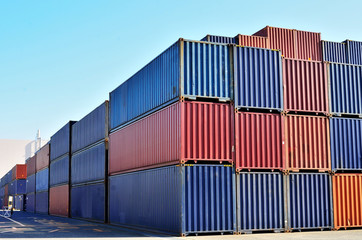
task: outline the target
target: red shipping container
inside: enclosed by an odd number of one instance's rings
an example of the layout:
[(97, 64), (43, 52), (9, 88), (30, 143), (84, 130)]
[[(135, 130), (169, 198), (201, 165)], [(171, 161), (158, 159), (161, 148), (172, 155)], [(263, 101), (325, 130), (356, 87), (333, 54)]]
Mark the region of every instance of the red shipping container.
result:
[(284, 138), (283, 153), (286, 169), (290, 171), (309, 170), (319, 170), (320, 172), (331, 171), (330, 158), (329, 123), (328, 117), (323, 117), (296, 115), (286, 115), (284, 118)]
[(27, 165), (25, 164), (17, 164), (13, 167), (12, 172), (12, 180), (19, 179), (26, 179), (27, 177)]
[(48, 167), (49, 165), (49, 158), (50, 160), (49, 151), (50, 149), (49, 144), (47, 144), (41, 148), (36, 154), (36, 170), (37, 172), (43, 169)]
[(283, 70), (284, 92), (284, 108), (286, 112), (292, 111), (297, 112), (317, 112), (327, 114), (328, 112), (328, 81), (326, 64), (321, 62), (290, 59), (283, 59)]
[(30, 176), (36, 173), (36, 155), (34, 155), (34, 156), (28, 159), (27, 159), (26, 163), (27, 167), (27, 176)]
[(235, 115), (235, 160), (236, 170), (239, 171), (245, 169), (251, 170), (252, 169), (277, 169), (281, 170), (284, 169), (282, 158), (282, 114), (253, 113), (249, 112), (237, 112)]
[(182, 101), (169, 106), (115, 132), (110, 135), (109, 150), (109, 174), (115, 174), (129, 170), (133, 170), (193, 161), (232, 162), (232, 149), (233, 143), (232, 128), (233, 124), (232, 109), (229, 104), (219, 103), (195, 102), (186, 102)]
[(269, 45), (266, 37), (254, 36), (244, 35), (238, 34), (236, 37), (237, 44), (241, 46), (255, 47), (260, 48), (269, 48)]
[(51, 215), (67, 217), (69, 216), (69, 184), (50, 188), (49, 193), (49, 214)]
[(336, 229), (354, 227), (362, 227), (362, 174), (336, 174), (332, 176), (333, 186), (333, 196), (334, 218), (334, 228)]

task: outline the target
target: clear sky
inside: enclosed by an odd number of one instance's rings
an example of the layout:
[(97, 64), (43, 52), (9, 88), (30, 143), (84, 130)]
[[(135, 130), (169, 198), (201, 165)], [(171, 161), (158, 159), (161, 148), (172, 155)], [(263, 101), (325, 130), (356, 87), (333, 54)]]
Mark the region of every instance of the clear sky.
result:
[(110, 92), (179, 38), (200, 39), (207, 34), (234, 36), (239, 33), (244, 34), (252, 34), (266, 25), (320, 32), (324, 40), (341, 41), (347, 39), (362, 40), (362, 1), (245, 1), (238, 0), (232, 1), (222, 0), (218, 1), (174, 0), (157, 1), (87, 0), (30, 0), (0, 0), (0, 138), (21, 139), (35, 139), (36, 130), (41, 129), (42, 137), (48, 139), (69, 120), (78, 120), (107, 99)]

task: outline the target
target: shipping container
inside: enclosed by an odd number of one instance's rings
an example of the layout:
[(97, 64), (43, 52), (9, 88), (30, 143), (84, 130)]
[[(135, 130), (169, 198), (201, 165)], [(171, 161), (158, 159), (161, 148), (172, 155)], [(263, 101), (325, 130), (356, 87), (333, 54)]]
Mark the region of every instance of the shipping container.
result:
[(104, 180), (107, 175), (106, 170), (106, 150), (105, 143), (101, 141), (101, 143), (85, 150), (72, 155), (71, 166), (71, 178), (72, 184), (76, 184), (95, 181)]
[(332, 218), (333, 213), (331, 191), (332, 189), (330, 175), (326, 173), (290, 173), (287, 177), (288, 221), (288, 231), (308, 229), (332, 229)]
[(49, 191), (49, 214), (52, 215), (58, 216), (69, 217), (69, 185), (67, 184), (55, 187), (51, 187)]
[(9, 183), (8, 187), (9, 195), (15, 195), (22, 194), (26, 194), (26, 179), (17, 179), (19, 180), (15, 180), (10, 183)]
[(342, 170), (362, 170), (362, 119), (340, 118), (330, 118), (330, 133), (331, 155), (331, 159), (332, 171), (336, 172)]
[(240, 171), (244, 169), (250, 170), (253, 169), (278, 169), (280, 170), (285, 169), (282, 159), (282, 115), (280, 114), (254, 113), (248, 112), (235, 112), (235, 161), (236, 171)]
[(68, 155), (64, 155), (63, 157), (57, 160), (50, 163), (50, 186), (65, 184), (69, 183), (69, 157)]
[(346, 43), (342, 42), (343, 43), (327, 41), (322, 41), (323, 59), (323, 61), (327, 62), (344, 63), (348, 63), (347, 52)]
[(329, 121), (327, 117), (323, 117), (300, 115), (286, 115), (284, 118), (284, 134), (283, 155), (287, 171), (311, 170), (326, 171), (331, 171), (330, 157)]
[(47, 168), (44, 169), (36, 173), (36, 192), (47, 191), (48, 191), (49, 185), (49, 169)]
[(71, 131), (72, 125), (76, 122), (74, 121), (69, 121), (69, 122), (54, 134), (51, 138), (50, 142), (51, 146), (50, 157), (50, 161), (56, 160), (58, 158), (70, 152), (71, 150)]
[(75, 123), (72, 127), (72, 154), (78, 151), (81, 149), (91, 145), (105, 139), (108, 135), (108, 100), (103, 103), (79, 121)]
[(193, 41), (181, 39), (174, 44), (120, 86), (110, 93), (110, 128), (114, 129), (129, 122), (159, 109), (181, 98), (190, 99), (194, 100), (198, 98), (205, 99), (205, 98), (223, 101), (229, 101), (231, 97), (231, 82), (230, 53), (227, 45)]
[(18, 195), (14, 196), (14, 210), (16, 210), (23, 211), (24, 209), (24, 199), (25, 195)]
[(25, 211), (27, 212), (34, 213), (35, 211), (35, 193), (30, 193), (26, 195)]
[(285, 227), (285, 213), (284, 194), (283, 173), (268, 173), (254, 172), (252, 173), (238, 173), (236, 176), (237, 207), (238, 231), (240, 233), (251, 233), (257, 231), (272, 231), (277, 232), (284, 231)]
[(283, 59), (283, 70), (284, 92), (284, 111), (289, 112), (307, 112), (328, 114), (328, 87), (327, 68), (325, 63), (315, 61), (311, 61), (288, 59)]
[(283, 107), (283, 92), (282, 69), (282, 60), (280, 52), (267, 49), (247, 47), (233, 46), (234, 70), (234, 100), (236, 108), (247, 108), (272, 109), (282, 111)]
[(26, 164), (17, 164), (13, 167), (12, 172), (12, 180), (19, 179), (26, 179), (27, 177), (27, 168)]
[(26, 193), (32, 193), (36, 191), (36, 174), (33, 175), (29, 176), (28, 176), (26, 180)]
[(48, 191), (44, 191), (42, 192), (38, 192), (36, 193), (36, 197), (35, 212), (38, 213), (44, 214), (48, 214), (49, 199), (49, 195)]
[(32, 175), (36, 173), (36, 157), (34, 154), (34, 156), (28, 159), (27, 159), (26, 163), (27, 167), (27, 176), (28, 176)]
[(215, 43), (231, 44), (235, 44), (236, 42), (236, 38), (234, 37), (219, 36), (215, 35), (206, 35), (205, 37), (200, 40), (201, 41), (203, 41)]
[(329, 63), (328, 66), (328, 76), (330, 88), (329, 90), (330, 98), (330, 112), (334, 115), (357, 115), (362, 116), (362, 66), (345, 64)]
[(235, 42), (237, 45), (250, 47), (265, 48), (269, 48), (268, 39), (265, 37), (255, 36), (243, 35), (239, 34), (235, 37), (236, 41)]
[(318, 61), (322, 61), (323, 57), (322, 58), (322, 54), (321, 33), (311, 32), (306, 31), (294, 30), (295, 34), (296, 45), (295, 50), (296, 48), (296, 55), (298, 59), (311, 60)]
[(123, 174), (110, 177), (109, 213), (111, 223), (131, 227), (136, 227), (156, 230), (176, 234), (186, 235), (196, 233), (236, 232), (235, 185), (234, 172), (232, 167), (216, 165), (187, 165), (185, 166), (171, 166), (136, 172)]
[(362, 174), (336, 174), (332, 176), (333, 184), (333, 195), (334, 217), (334, 227), (335, 229), (355, 227), (362, 227)]
[(362, 65), (362, 42), (349, 40), (346, 40), (345, 42), (347, 46), (347, 50), (348, 62), (350, 64)]
[(38, 172), (43, 169), (49, 167), (50, 148), (50, 145), (49, 143), (45, 145), (36, 153), (36, 171)]
[(105, 188), (105, 183), (99, 183), (97, 184), (85, 185), (74, 187), (72, 187), (71, 192), (71, 216), (74, 218), (78, 218), (90, 220), (94, 221), (98, 221), (105, 222), (105, 206), (106, 202), (105, 193), (106, 195)]
[(176, 103), (161, 110), (125, 127), (114, 133), (110, 134), (109, 151), (109, 173), (112, 174), (123, 172), (129, 170), (141, 169), (172, 164), (198, 161), (228, 162), (232, 162), (232, 148), (233, 144), (232, 125), (232, 109), (229, 104), (221, 103), (193, 102), (182, 101)]

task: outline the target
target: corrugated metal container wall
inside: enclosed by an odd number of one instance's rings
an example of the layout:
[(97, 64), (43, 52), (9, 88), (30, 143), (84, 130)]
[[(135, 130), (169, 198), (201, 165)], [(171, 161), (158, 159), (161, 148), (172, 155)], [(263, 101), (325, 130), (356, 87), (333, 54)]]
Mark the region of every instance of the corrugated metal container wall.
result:
[(296, 42), (294, 30), (290, 29), (286, 29), (267, 26), (256, 33), (252, 35), (257, 36), (267, 37), (269, 42), (269, 47), (272, 49), (277, 49), (281, 50), (283, 56), (287, 58), (297, 58), (295, 46), (296, 45), (295, 40)]
[(9, 195), (9, 191), (8, 188), (9, 190), (9, 185), (7, 185), (9, 184), (5, 185), (4, 190), (5, 188), (5, 196)]
[(49, 166), (49, 158), (50, 144), (46, 144), (37, 152), (36, 157), (36, 170), (37, 172), (45, 168), (48, 168)]
[(49, 195), (48, 191), (46, 191), (42, 192), (36, 193), (36, 201), (35, 212), (37, 213), (48, 214), (49, 199)]
[(42, 170), (41, 171), (36, 173), (36, 191), (38, 192), (43, 191), (47, 191), (49, 187), (49, 169), (47, 168)]
[(347, 49), (348, 53), (347, 53), (349, 64), (351, 64), (362, 65), (362, 42), (347, 40), (346, 39)]
[(27, 169), (26, 164), (17, 164), (13, 167), (12, 172), (12, 180), (19, 179), (26, 179), (27, 177)]
[(326, 64), (321, 62), (289, 59), (283, 59), (283, 64), (284, 97), (284, 111), (307, 112), (318, 112), (326, 114), (328, 113), (328, 81)]
[(29, 158), (29, 159), (26, 164), (27, 166), (27, 176), (28, 176), (32, 175), (36, 173), (36, 155), (32, 156), (34, 157)]
[(24, 179), (19, 179), (17, 180), (12, 181), (14, 182), (9, 183), (8, 191), (9, 195), (26, 194), (26, 180)]
[(331, 187), (330, 176), (326, 173), (292, 173), (287, 176), (289, 186), (287, 187), (288, 191), (288, 225), (289, 230), (298, 229), (296, 230), (305, 229), (309, 229), (332, 228), (332, 208)]
[(362, 170), (362, 119), (336, 118), (330, 118), (330, 131), (331, 153), (331, 163), (333, 171), (344, 170)]
[(23, 211), (24, 209), (24, 196), (26, 195), (18, 195), (14, 197), (14, 209), (16, 210)]
[(311, 32), (306, 31), (294, 30), (295, 34), (296, 45), (295, 50), (296, 48), (296, 55), (298, 59), (310, 60), (317, 61), (322, 61), (323, 57), (322, 56), (321, 35), (321, 33)]
[(31, 193), (26, 195), (26, 212), (29, 212), (34, 213), (35, 211), (35, 193)]
[(336, 229), (354, 227), (362, 227), (362, 174), (336, 174), (332, 176), (333, 184), (333, 195), (334, 217), (334, 228)]
[(234, 175), (233, 168), (216, 165), (197, 165), (193, 166), (172, 166), (118, 175), (110, 177), (110, 203), (109, 207), (110, 211), (110, 223), (131, 226), (135, 226), (159, 230), (176, 234), (186, 235), (190, 233), (215, 232), (234, 232), (236, 221), (235, 211)]
[(100, 144), (86, 150), (78, 153), (72, 156), (72, 160), (71, 178), (72, 184), (76, 184), (80, 183), (100, 180), (105, 179), (106, 170), (105, 169), (106, 159), (105, 146), (105, 142), (100, 143)]
[(330, 162), (330, 150), (329, 127), (329, 122), (327, 117), (306, 116), (298, 115), (286, 115), (284, 118), (284, 140), (283, 151), (287, 170), (296, 171), (304, 169), (313, 169), (321, 171), (328, 171), (331, 169)]
[(0, 197), (3, 197), (5, 194), (5, 189), (6, 188), (2, 187), (0, 189)]
[(235, 37), (236, 41), (236, 45), (237, 44), (241, 46), (255, 47), (260, 48), (269, 48), (268, 39), (265, 37), (255, 36), (243, 35), (239, 34)]
[(59, 186), (50, 188), (49, 193), (49, 214), (52, 215), (68, 217), (69, 213), (69, 185), (61, 185), (63, 186)]
[(36, 188), (36, 176), (35, 174), (30, 176), (29, 176), (26, 181), (26, 193), (30, 193), (35, 192)]
[(132, 169), (136, 169), (159, 165), (169, 165), (173, 163), (182, 163), (186, 161), (223, 161), (232, 162), (232, 147), (233, 137), (231, 133), (232, 123), (231, 115), (232, 110), (230, 105), (221, 103), (191, 102), (178, 102), (119, 130), (110, 135), (109, 152), (109, 172), (112, 174)]
[(283, 92), (282, 69), (282, 59), (279, 51), (257, 48), (234, 46), (234, 98), (236, 108), (257, 108), (283, 110)]
[[(75, 218), (79, 218), (100, 221), (104, 222), (105, 218), (105, 186), (103, 182), (99, 184), (85, 185), (71, 188), (71, 216)], [(137, 201), (139, 200), (133, 199)]]
[(229, 53), (227, 45), (183, 40), (180, 40), (168, 49), (143, 68), (137, 73), (116, 89), (110, 93), (110, 128), (113, 129), (143, 115), (156, 110), (180, 98), (186, 98), (195, 99), (196, 97), (217, 99), (229, 101), (231, 96), (231, 77)]
[(235, 160), (236, 170), (239, 171), (243, 169), (284, 169), (282, 158), (282, 116), (279, 114), (253, 113), (247, 112), (237, 112), (235, 115)]
[(239, 173), (237, 176), (237, 205), (238, 231), (243, 233), (248, 232), (268, 230), (283, 231), (285, 227), (284, 210), (284, 190), (283, 177), (282, 173)]
[(330, 83), (330, 112), (335, 115), (346, 114), (355, 114), (362, 115), (362, 66), (343, 64), (329, 63), (328, 72), (329, 79)]
[(79, 150), (97, 142), (103, 139), (107, 136), (108, 132), (107, 124), (108, 118), (107, 116), (108, 112), (108, 100), (95, 109), (90, 113), (83, 118), (72, 126), (72, 138), (71, 142), (72, 146), (72, 153), (73, 153)]
[(344, 63), (348, 63), (347, 54), (346, 44), (344, 43), (334, 42), (326, 41), (322, 41), (323, 57), (323, 61), (329, 62)]
[(51, 162), (50, 167), (50, 186), (58, 185), (66, 183), (69, 183), (69, 156), (67, 155), (57, 161)]
[(213, 35), (206, 35), (203, 39), (199, 40), (202, 41), (217, 43), (232, 44), (236, 43), (236, 39), (233, 37), (229, 37)]
[(71, 130), (71, 126), (75, 123), (74, 121), (70, 121), (51, 137), (50, 144), (51, 144), (50, 159), (51, 161), (56, 159), (69, 152), (70, 152), (70, 144), (71, 138), (70, 140)]

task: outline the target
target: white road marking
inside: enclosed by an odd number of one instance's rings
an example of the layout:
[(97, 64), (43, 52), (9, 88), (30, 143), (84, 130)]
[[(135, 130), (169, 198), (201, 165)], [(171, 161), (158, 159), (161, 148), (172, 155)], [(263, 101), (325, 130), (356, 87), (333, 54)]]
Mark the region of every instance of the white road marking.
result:
[(21, 226), (26, 226), (21, 223), (14, 220), (10, 218), (6, 217), (0, 215), (0, 216), (13, 222)]

